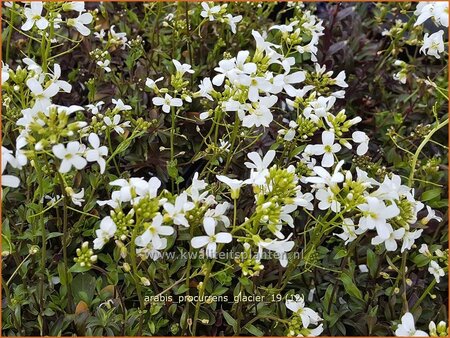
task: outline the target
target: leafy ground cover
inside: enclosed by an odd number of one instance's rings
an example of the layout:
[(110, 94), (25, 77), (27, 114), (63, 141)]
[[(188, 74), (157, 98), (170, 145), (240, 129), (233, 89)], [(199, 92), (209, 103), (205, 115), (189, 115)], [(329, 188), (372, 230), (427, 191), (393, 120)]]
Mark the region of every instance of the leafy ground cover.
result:
[(214, 335), (343, 336), (348, 335), (447, 336), (448, 273), (448, 101), (448, 2), (355, 3), (241, 2), (232, 3), (184, 2), (89, 3), (75, 2), (3, 2), (2, 28), (2, 333), (7, 336), (56, 335), (70, 336)]

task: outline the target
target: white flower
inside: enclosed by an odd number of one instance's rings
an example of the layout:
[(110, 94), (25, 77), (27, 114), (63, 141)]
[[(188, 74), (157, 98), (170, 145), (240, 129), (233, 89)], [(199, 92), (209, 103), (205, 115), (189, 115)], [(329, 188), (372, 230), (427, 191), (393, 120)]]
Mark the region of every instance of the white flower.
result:
[(440, 277), (444, 277), (445, 276), (445, 272), (444, 271), (439, 265), (436, 261), (432, 260), (428, 269), (429, 273), (433, 275), (434, 276), (437, 283), (441, 282), (440, 281)]
[(71, 10), (80, 12), (84, 12), (85, 10), (85, 3), (82, 1), (72, 1), (70, 2), (64, 3), (62, 9), (65, 11), (71, 11)]
[(202, 17), (210, 19), (208, 20), (210, 21), (214, 21), (215, 19), (215, 15), (220, 12), (221, 8), (221, 6), (219, 5), (214, 6), (214, 2), (208, 3), (210, 2), (202, 2), (201, 5), (203, 9), (200, 14)]
[(63, 80), (59, 80), (59, 79), (61, 75), (61, 69), (60, 65), (56, 64), (54, 64), (54, 68), (52, 78), (52, 83), (55, 83), (59, 88), (60, 89), (67, 93), (70, 93), (72, 88), (72, 87), (68, 82)]
[(345, 81), (346, 77), (345, 71), (341, 71), (333, 80), (334, 80), (334, 84), (342, 88), (344, 88), (348, 87), (348, 85)]
[(198, 178), (199, 174), (200, 173), (196, 172), (193, 177), (191, 186), (187, 189), (187, 193), (191, 198), (193, 202), (205, 202), (204, 200), (208, 194), (208, 192), (206, 191), (202, 193), (203, 190), (207, 187), (207, 183), (203, 180), (199, 180)]
[(88, 36), (90, 33), (90, 29), (85, 26), (86, 25), (90, 24), (92, 22), (93, 18), (92, 14), (88, 13), (82, 13), (84, 14), (80, 14), (77, 18), (69, 18), (67, 21), (67, 25), (70, 27), (74, 27), (80, 34), (84, 36)]
[(277, 61), (283, 56), (276, 51), (272, 48), (280, 48), (280, 46), (274, 44), (267, 41), (266, 40), (258, 31), (252, 30), (252, 35), (254, 38), (256, 42), (256, 47), (257, 51), (266, 53), (270, 60), (269, 63), (279, 62)]
[(386, 220), (394, 217), (398, 215), (400, 211), (396, 204), (394, 204), (387, 206), (385, 204), (382, 200), (374, 197), (366, 197), (366, 203), (358, 205), (358, 207), (362, 212), (362, 216), (359, 221), (359, 226), (363, 229), (372, 229), (376, 228), (378, 236), (382, 238), (382, 239), (386, 239), (390, 237), (392, 227), (388, 224)]
[(110, 42), (114, 44), (120, 45), (122, 46), (121, 49), (125, 49), (128, 40), (125, 32), (120, 33), (116, 33), (114, 29), (116, 25), (112, 25), (110, 28), (109, 34), (110, 38)]
[(313, 177), (308, 177), (303, 180), (308, 183), (312, 183), (322, 185), (327, 185), (331, 187), (335, 185), (344, 181), (344, 175), (339, 172), (344, 162), (342, 159), (336, 166), (332, 175), (325, 169), (319, 166), (313, 167), (313, 170), (317, 176)]
[(401, 253), (405, 252), (403, 251), (406, 250), (410, 250), (411, 248), (414, 244), (416, 239), (420, 238), (421, 235), (423, 231), (423, 229), (419, 229), (412, 232), (408, 231), (406, 231), (404, 236), (402, 240), (403, 242), (401, 250)]
[(6, 169), (7, 164), (10, 164), (13, 168), (17, 168), (20, 166), (19, 165), (11, 150), (7, 149), (6, 147), (2, 146), (2, 154), (1, 158), (2, 172)]
[(108, 216), (103, 219), (102, 220), (100, 224), (100, 229), (96, 230), (96, 234), (97, 238), (93, 241), (94, 245), (93, 248), (97, 250), (101, 249), (109, 240), (109, 239), (113, 237), (117, 229), (116, 225), (110, 216)]
[(262, 77), (255, 77), (243, 76), (239, 79), (241, 84), (249, 87), (248, 93), (248, 97), (250, 101), (255, 102), (259, 100), (259, 91), (268, 92), (270, 91), (272, 86), (271, 84), (266, 78)]
[(9, 65), (4, 63), (2, 60), (1, 65), (2, 65), (1, 74), (1, 83), (2, 85), (8, 80), (10, 76), (9, 75)]
[(119, 134), (123, 134), (124, 132), (123, 126), (124, 127), (128, 127), (130, 126), (130, 122), (128, 121), (120, 124), (121, 116), (118, 114), (114, 115), (113, 120), (111, 120), (108, 116), (104, 117), (104, 120), (103, 120), (106, 126), (111, 127)]
[(187, 64), (182, 64), (178, 61), (174, 59), (172, 61), (176, 69), (177, 74), (181, 75), (181, 76), (185, 74), (186, 72), (189, 73), (193, 74), (194, 72), (195, 71), (191, 69), (191, 65)]
[(176, 197), (175, 205), (168, 202), (164, 203), (163, 207), (170, 219), (172, 219), (174, 224), (181, 225), (186, 226), (184, 227), (189, 227), (189, 224), (185, 216), (186, 212), (191, 210), (194, 208), (194, 204), (192, 202), (188, 202), (187, 199), (188, 196), (185, 192)]
[(358, 265), (358, 269), (359, 267), (360, 272), (365, 273), (369, 272), (368, 268), (366, 264), (360, 264), (362, 265)]
[(221, 86), (225, 79), (225, 77), (232, 77), (236, 71), (236, 58), (232, 58), (232, 59), (223, 60), (219, 61), (219, 67), (213, 69), (221, 74), (217, 74), (212, 80), (212, 83), (216, 86)]
[(398, 246), (396, 240), (399, 240), (403, 238), (405, 233), (405, 229), (403, 228), (398, 229), (394, 231), (391, 225), (387, 223), (387, 227), (389, 232), (389, 237), (385, 238), (378, 236), (372, 238), (371, 244), (374, 245), (380, 245), (378, 244), (384, 243), (387, 252), (388, 251), (396, 251)]
[(226, 227), (229, 227), (230, 223), (229, 217), (225, 216), (225, 215), (227, 211), (230, 207), (230, 205), (227, 201), (223, 203), (217, 204), (215, 208), (213, 209), (208, 209), (205, 213), (205, 217), (209, 217), (213, 218), (216, 222), (221, 223)]
[(105, 72), (111, 72), (111, 68), (109, 67), (110, 63), (110, 60), (106, 59), (105, 61), (97, 61), (97, 65), (102, 68)]
[(241, 15), (235, 16), (230, 15), (232, 14), (225, 14), (223, 18), (224, 22), (228, 24), (230, 27), (231, 30), (235, 35), (236, 31), (236, 24), (238, 23), (242, 20), (242, 16)]
[(63, 173), (67, 173), (71, 170), (72, 166), (79, 170), (83, 169), (87, 163), (86, 159), (82, 157), (85, 149), (83, 145), (76, 141), (72, 141), (67, 144), (67, 148), (62, 144), (53, 145), (52, 150), (56, 157), (62, 160), (60, 165), (59, 172)]
[(79, 206), (81, 206), (84, 201), (84, 188), (82, 188), (80, 192), (76, 193), (74, 192), (72, 188), (68, 187), (67, 186), (66, 191), (71, 199), (73, 204)]
[(35, 104), (34, 102), (33, 110), (40, 111), (44, 112), (47, 108), (47, 107), (51, 105), (51, 98), (57, 94), (59, 90), (59, 86), (55, 83), (52, 83), (44, 90), (41, 84), (38, 80), (34, 78), (29, 78), (26, 83), (32, 94), (35, 99)]
[(27, 20), (26, 21), (22, 26), (21, 28), (24, 32), (30, 30), (35, 24), (38, 29), (43, 30), (47, 28), (49, 23), (48, 22), (46, 18), (41, 16), (43, 8), (43, 2), (31, 2), (30, 4), (30, 8), (26, 7), (24, 9), (24, 14)]
[(306, 193), (304, 194), (299, 191), (298, 191), (296, 196), (294, 199), (294, 203), (295, 205), (303, 207), (308, 210), (313, 210), (314, 208), (312, 202), (311, 202), (314, 198), (312, 194), (310, 193)]
[(156, 83), (161, 81), (165, 78), (161, 77), (156, 80), (153, 80), (149, 78), (146, 79), (146, 86), (153, 90), (159, 90), (156, 84)]
[(380, 184), (378, 189), (375, 192), (371, 193), (371, 196), (376, 197), (380, 199), (387, 200), (398, 200), (400, 196), (406, 195), (410, 189), (406, 186), (401, 184), (401, 180), (400, 176), (396, 175), (392, 175), (391, 180), (386, 174), (384, 181)]
[(161, 182), (157, 177), (153, 177), (146, 181), (142, 179), (139, 179), (133, 182), (133, 186), (138, 197), (137, 197), (132, 200), (132, 204), (135, 205), (144, 197), (155, 198), (158, 194), (158, 190), (161, 186)]
[(330, 188), (325, 189), (319, 189), (316, 193), (315, 198), (320, 201), (318, 206), (320, 210), (325, 210), (330, 209), (337, 214), (340, 210), (341, 204), (336, 199), (336, 197)]
[(90, 112), (94, 115), (96, 115), (100, 112), (99, 111), (104, 104), (104, 102), (102, 101), (100, 101), (94, 104), (90, 104), (86, 105), (86, 106)]
[(310, 324), (316, 325), (322, 318), (318, 315), (319, 314), (310, 308), (305, 307), (304, 296), (295, 295), (295, 300), (291, 299), (286, 299), (286, 307), (300, 317), (303, 325), (306, 329)]
[(141, 178), (137, 178), (133, 177), (128, 180), (122, 179), (118, 179), (111, 182), (110, 183), (111, 186), (116, 186), (120, 187), (120, 191), (114, 191), (112, 195), (113, 201), (126, 202), (131, 201), (134, 193), (136, 193), (139, 187), (145, 187), (146, 181)]
[(439, 31), (434, 33), (430, 35), (427, 33), (425, 33), (423, 46), (420, 48), (420, 52), (425, 53), (423, 54), (434, 56), (439, 59), (440, 57), (439, 53), (443, 53), (445, 49), (444, 45), (443, 36), (444, 32), (445, 31), (441, 30)]
[(320, 117), (326, 117), (328, 112), (333, 106), (336, 100), (335, 96), (326, 97), (320, 96), (315, 100), (311, 101), (307, 107), (303, 110), (303, 114), (306, 118), (310, 119), (314, 122), (317, 123)]
[(313, 329), (307, 329), (308, 332), (309, 330), (309, 334), (306, 336), (315, 337), (320, 336), (323, 331), (323, 324), (320, 324), (320, 325)]
[(312, 150), (315, 155), (323, 155), (322, 161), (321, 163), (322, 167), (331, 167), (334, 163), (334, 155), (332, 154), (339, 152), (342, 148), (340, 144), (334, 143), (335, 139), (334, 133), (329, 131), (324, 131), (322, 134), (322, 144), (317, 144), (312, 146)]
[(211, 81), (209, 77), (205, 77), (207, 78), (202, 79), (199, 85), (199, 90), (198, 95), (207, 98), (212, 101), (213, 101), (213, 99), (210, 94), (212, 93), (214, 89)]
[(170, 113), (170, 108), (171, 106), (176, 107), (181, 107), (182, 105), (182, 100), (179, 98), (173, 98), (170, 95), (166, 93), (164, 98), (158, 97), (154, 97), (152, 100), (153, 104), (154, 104), (158, 106), (162, 106), (162, 110), (166, 113)]
[(18, 168), (19, 164), (15, 157), (12, 155), (12, 151), (2, 146), (2, 154), (1, 159), (2, 169), (1, 173), (2, 173), (1, 177), (2, 185), (7, 187), (16, 188), (20, 185), (20, 180), (16, 176), (10, 175), (3, 175), (4, 170), (5, 170), (8, 163), (14, 168)]
[(251, 74), (256, 72), (257, 71), (257, 67), (255, 63), (251, 62), (246, 62), (249, 56), (250, 52), (246, 50), (241, 50), (243, 51), (239, 51), (235, 59), (235, 70), (237, 74), (242, 73), (247, 74)]
[(428, 212), (427, 216), (426, 216), (420, 220), (420, 223), (424, 225), (428, 224), (430, 220), (431, 221), (433, 219), (438, 220), (436, 221), (441, 222), (442, 220), (442, 218), (438, 216), (436, 216), (436, 212), (428, 206), (426, 206), (426, 208)]
[(265, 241), (261, 240), (255, 243), (258, 247), (257, 261), (259, 260), (262, 254), (262, 249), (266, 249), (270, 251), (274, 251), (278, 257), (281, 266), (286, 267), (288, 263), (288, 259), (287, 252), (291, 251), (295, 245), (295, 241), (288, 241), (292, 236), (292, 232), (288, 237), (283, 240), (274, 240), (266, 239)]
[(294, 28), (299, 22), (300, 21), (294, 21), (287, 25), (274, 25), (268, 30), (276, 29), (284, 33), (292, 32)]
[(28, 160), (22, 148), (26, 146), (27, 142), (25, 134), (21, 133), (16, 139), (16, 149), (15, 156), (18, 164), (18, 168), (20, 168), (26, 165), (28, 161)]
[(113, 99), (112, 98), (112, 103), (116, 105), (115, 106), (114, 110), (121, 111), (127, 111), (132, 110), (132, 107), (129, 105), (125, 105), (123, 101), (120, 99), (117, 100)]
[(432, 256), (431, 252), (430, 252), (427, 244), (422, 244), (418, 251), (422, 254), (426, 256), (430, 257)]
[(242, 125), (249, 128), (253, 126), (258, 127), (260, 126), (269, 127), (271, 122), (273, 121), (273, 116), (269, 108), (270, 108), (276, 103), (278, 99), (275, 95), (270, 95), (272, 96), (260, 97), (259, 101), (251, 103), (253, 105), (247, 105), (249, 114), (245, 115), (238, 111), (239, 116), (242, 121)]
[(288, 74), (290, 70), (290, 66), (286, 66), (288, 68), (284, 74), (279, 74), (274, 77), (272, 83), (273, 84), (271, 90), (272, 93), (276, 94), (284, 90), (289, 96), (294, 97), (298, 96), (299, 91), (292, 86), (292, 84), (297, 84), (303, 82), (305, 79), (305, 72), (301, 71), (298, 71), (291, 74)]
[(366, 134), (366, 133), (359, 131), (355, 131), (354, 133), (353, 131), (352, 138), (353, 142), (357, 143), (361, 143), (360, 144), (357, 148), (357, 155), (361, 156), (365, 154), (368, 150), (369, 137)]
[(142, 235), (136, 237), (135, 242), (136, 246), (146, 247), (151, 241), (155, 247), (159, 248), (163, 246), (162, 240), (160, 235), (165, 236), (169, 236), (174, 233), (174, 229), (170, 226), (166, 226), (162, 225), (163, 221), (163, 216), (158, 213), (153, 219), (150, 225), (144, 232)]
[(215, 233), (216, 223), (214, 219), (210, 217), (205, 217), (203, 221), (203, 226), (207, 236), (199, 236), (191, 238), (191, 243), (192, 247), (197, 249), (206, 246), (206, 256), (210, 258), (215, 258), (216, 255), (217, 243), (230, 243), (232, 240), (232, 235), (228, 233), (224, 232)]
[(251, 169), (250, 178), (245, 183), (252, 184), (261, 185), (265, 183), (265, 178), (268, 173), (268, 167), (273, 160), (276, 154), (275, 150), (269, 150), (263, 158), (256, 152), (251, 152), (246, 156), (253, 162), (245, 162), (244, 164), (247, 168)]
[(149, 257), (153, 260), (157, 260), (162, 257), (162, 255), (160, 251), (161, 250), (165, 249), (167, 246), (167, 239), (165, 238), (160, 238), (160, 240), (159, 245), (155, 245), (154, 242), (150, 241), (147, 244), (141, 248), (136, 249), (136, 253), (143, 259), (145, 259)]
[(88, 149), (86, 152), (86, 158), (88, 162), (96, 162), (99, 164), (100, 168), (100, 173), (102, 173), (103, 174), (105, 170), (106, 162), (103, 157), (103, 156), (107, 156), (108, 152), (108, 148), (105, 146), (100, 146), (100, 142), (99, 137), (95, 133), (91, 133), (88, 138), (90, 144), (92, 148), (93, 149)]
[(414, 13), (418, 17), (414, 25), (415, 26), (419, 25), (426, 21), (427, 19), (432, 18), (438, 25), (440, 24), (443, 26), (448, 27), (448, 15), (449, 11), (448, 2), (443, 1), (441, 2), (419, 2)]
[(3, 173), (2, 172), (1, 179), (2, 186), (4, 186), (12, 188), (17, 188), (20, 184), (20, 179), (17, 177), (13, 175), (3, 175)]
[(407, 72), (407, 68), (408, 66), (404, 61), (400, 60), (396, 60), (394, 63), (395, 66), (400, 66), (402, 69), (397, 73), (393, 75), (394, 80), (396, 80), (404, 84), (406, 83), (408, 73)]
[(428, 336), (426, 332), (420, 330), (416, 330), (415, 328), (414, 319), (411, 313), (407, 312), (402, 316), (401, 321), (401, 322), (395, 332), (396, 337), (397, 336)]
[(222, 182), (226, 184), (230, 187), (231, 191), (231, 198), (236, 200), (239, 196), (240, 191), (241, 187), (245, 184), (245, 182), (240, 180), (228, 178), (228, 177), (221, 175), (216, 175), (217, 179)]

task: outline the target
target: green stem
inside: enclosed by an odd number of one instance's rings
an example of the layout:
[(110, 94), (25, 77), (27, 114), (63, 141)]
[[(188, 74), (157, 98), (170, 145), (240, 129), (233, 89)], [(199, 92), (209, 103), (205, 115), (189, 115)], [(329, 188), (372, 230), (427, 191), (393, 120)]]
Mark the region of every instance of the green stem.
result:
[(430, 292), (434, 287), (436, 285), (436, 281), (434, 278), (433, 280), (429, 285), (422, 295), (417, 301), (414, 305), (411, 310), (411, 313), (414, 313), (417, 308)]
[(137, 293), (140, 305), (140, 312), (141, 310), (139, 321), (139, 328), (137, 334), (139, 336), (141, 336), (143, 327), (144, 319), (144, 315), (143, 311), (145, 306), (143, 297), (142, 296), (142, 291), (141, 287), (140, 280), (137, 279), (139, 275), (137, 266), (136, 257), (136, 247), (135, 240), (137, 236), (137, 231), (139, 227), (139, 220), (135, 225), (132, 234), (130, 249), (130, 257), (132, 265), (133, 273), (133, 278), (135, 282), (136, 291)]
[(9, 59), (9, 54), (11, 42), (13, 28), (13, 24), (15, 16), (15, 11), (11, 11), (11, 20), (9, 24), (9, 28), (7, 40), (6, 47), (5, 58), (5, 62), (7, 63)]
[(68, 200), (71, 198), (67, 194), (65, 189), (66, 185), (63, 177), (58, 171), (57, 173), (60, 183), (61, 191), (63, 198), (64, 202), (63, 209), (63, 231), (62, 244), (63, 258), (65, 279), (67, 282), (67, 291), (68, 296), (67, 309), (69, 312), (73, 311), (72, 304), (72, 298), (71, 285), (69, 282), (69, 271), (68, 273), (69, 268), (67, 250), (69, 243), (68, 218)]
[[(189, 248), (189, 252), (186, 270), (186, 279), (185, 283), (187, 291), (187, 295), (189, 296), (190, 294), (190, 281), (191, 275), (190, 275), (192, 251), (193, 251), (192, 245), (190, 245)], [(185, 323), (184, 321), (183, 326), (182, 335), (185, 335), (186, 330), (188, 326), (187, 323), (188, 319), (188, 315), (186, 317)], [(189, 231), (190, 229), (190, 238), (193, 238), (193, 229), (194, 229), (193, 225), (191, 225)], [(186, 302), (186, 309), (187, 315), (189, 311), (190, 302)]]
[(210, 278), (211, 271), (214, 265), (215, 261), (214, 259), (208, 266), (206, 271), (204, 280), (201, 288), (199, 294), (199, 300), (196, 304), (195, 309), (193, 321), (192, 332), (192, 336), (196, 336), (196, 331), (199, 313), (200, 309), (201, 301), (200, 301), (204, 296), (206, 286)]
[(434, 134), (436, 132), (449, 123), (449, 119), (445, 119), (444, 121), (440, 123), (433, 129), (430, 132), (424, 139), (417, 149), (415, 153), (411, 162), (411, 171), (408, 182), (409, 187), (412, 187), (416, 166), (418, 159), (419, 156), (422, 150), (429, 141)]
[(234, 147), (236, 140), (238, 132), (239, 132), (240, 120), (237, 113), (235, 115), (235, 121), (232, 133), (231, 139), (231, 143), (226, 163), (223, 173), (225, 176), (231, 163), (233, 157)]
[(29, 253), (20, 263), (10, 277), (6, 283), (6, 286), (5, 289), (7, 289), (6, 287), (8, 286), (11, 281), (21, 267), (27, 260), (31, 255), (31, 253)]
[[(174, 139), (175, 133), (176, 119), (176, 115), (175, 108), (171, 106), (171, 121), (170, 140), (170, 158), (171, 166), (173, 165), (174, 161)], [(174, 178), (169, 175), (171, 179), (171, 183), (172, 193), (174, 193), (175, 189), (175, 183)]]

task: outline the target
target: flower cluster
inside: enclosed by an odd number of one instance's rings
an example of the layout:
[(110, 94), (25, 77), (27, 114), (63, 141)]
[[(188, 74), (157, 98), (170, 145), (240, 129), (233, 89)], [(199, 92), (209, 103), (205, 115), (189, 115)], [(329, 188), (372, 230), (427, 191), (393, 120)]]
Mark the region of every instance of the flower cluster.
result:
[(202, 10), (200, 16), (204, 18), (209, 21), (216, 21), (222, 22), (228, 24), (231, 30), (235, 34), (236, 32), (236, 24), (243, 20), (241, 15), (234, 16), (227, 12), (228, 4), (225, 3), (217, 6), (214, 2), (202, 2), (201, 4)]
[[(317, 312), (306, 306), (305, 305), (304, 297), (299, 295), (294, 295), (286, 300), (286, 307), (293, 312), (293, 316), (289, 324), (287, 336), (292, 337), (319, 336), (323, 331), (323, 324), (322, 324), (318, 325), (319, 323), (322, 319)], [(311, 328), (310, 325), (317, 325), (315, 328)]]
[[(414, 15), (417, 15), (417, 19), (414, 25), (415, 26), (422, 24), (426, 21), (431, 18), (437, 27), (441, 26), (448, 27), (449, 21), (448, 23), (449, 4), (445, 2), (422, 2), (417, 5)], [(423, 40), (423, 44), (420, 50), (424, 54), (433, 56), (439, 59), (441, 53), (445, 51), (443, 38), (444, 34), (444, 30), (440, 30), (432, 34), (425, 33)]]

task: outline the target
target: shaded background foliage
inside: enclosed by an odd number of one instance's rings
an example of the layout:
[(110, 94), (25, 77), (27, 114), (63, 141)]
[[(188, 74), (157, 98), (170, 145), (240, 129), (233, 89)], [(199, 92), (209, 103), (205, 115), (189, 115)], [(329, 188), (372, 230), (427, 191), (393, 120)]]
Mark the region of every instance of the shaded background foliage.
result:
[[(88, 9), (101, 8), (95, 25), (106, 30), (115, 24), (117, 31), (128, 33), (130, 48), (110, 49), (112, 73), (106, 74), (98, 68), (89, 53), (101, 43), (91, 35), (71, 52), (58, 58), (63, 74), (73, 86), (71, 94), (59, 94), (54, 103), (84, 105), (102, 100), (109, 106), (112, 98), (121, 98), (134, 108), (131, 114), (155, 121), (144, 136), (134, 143), (119, 162), (120, 170), (135, 176), (147, 177), (150, 171), (167, 183), (169, 151), (160, 149), (168, 144), (168, 118), (151, 104), (152, 94), (145, 90), (145, 79), (164, 76), (167, 84), (171, 59), (184, 60), (197, 70), (190, 80), (194, 89), (199, 79), (215, 74), (213, 69), (226, 52), (232, 55), (243, 49), (254, 49), (251, 29), (262, 30), (290, 18), (291, 12), (287, 3), (229, 4), (230, 13), (244, 17), (235, 36), (223, 26), (210, 21), (198, 32), (191, 32), (185, 25), (187, 11), (200, 4), (184, 3), (104, 3), (101, 7), (96, 3), (86, 3)], [(414, 10), (412, 3), (314, 3), (309, 5), (324, 22), (325, 29), (319, 45), (318, 63), (336, 72), (346, 70), (348, 86), (345, 99), (336, 102), (351, 115), (363, 117), (362, 125), (372, 141), (367, 156), (360, 158), (357, 164), (379, 180), (390, 170), (407, 178), (410, 173), (410, 156), (401, 148), (414, 151), (427, 133), (426, 125), (446, 115), (447, 101), (422, 80), (428, 78), (442, 87), (447, 88), (447, 60), (422, 57), (417, 46), (405, 46), (402, 39), (383, 35), (383, 30), (391, 28), (396, 19), (404, 20), (403, 10)], [(107, 246), (96, 269), (84, 274), (72, 274), (69, 280), (56, 284), (55, 277), (64, 278), (61, 269), (62, 251), (58, 228), (58, 213), (49, 214), (46, 219), (49, 234), (47, 276), (40, 276), (35, 259), (27, 261), (9, 285), (5, 284), (39, 236), (38, 228), (16, 221), (29, 218), (34, 206), (27, 203), (36, 185), (33, 173), (24, 179), (30, 189), (27, 193), (9, 191), (2, 208), (3, 232), (13, 243), (12, 254), (3, 258), (3, 281), (2, 318), (4, 335), (37, 335), (43, 325), (47, 334), (134, 335), (140, 315), (146, 318), (145, 334), (180, 334), (181, 330), (175, 325), (183, 320), (183, 304), (166, 303), (149, 307), (146, 314), (139, 313), (134, 290), (128, 276), (116, 267), (117, 254), (112, 245)], [(315, 288), (313, 301), (325, 321), (325, 335), (392, 335), (391, 324), (400, 317), (401, 292), (396, 294), (395, 287), (407, 287), (408, 302), (413, 306), (431, 280), (426, 268), (413, 254), (409, 261), (411, 286), (395, 280), (392, 267), (382, 265), (389, 258), (384, 251), (371, 251), (370, 239), (364, 237), (356, 244), (345, 248), (340, 240), (332, 238), (318, 250), (316, 259), (322, 267), (303, 274), (286, 287), (306, 295)], [(440, 130), (424, 148), (416, 173), (416, 193), (447, 220), (447, 147), (448, 130)], [(202, 316), (210, 319), (210, 325), (201, 325), (201, 333), (209, 335), (233, 334), (235, 325), (255, 324), (250, 330), (238, 332), (242, 335), (253, 334), (284, 335), (276, 321), (262, 320), (267, 316), (280, 310), (276, 302), (265, 306), (254, 304), (227, 304), (204, 312)], [(204, 167), (211, 155), (203, 146), (201, 137), (195, 131), (196, 126), (207, 131), (208, 125), (185, 120), (178, 126), (188, 138), (177, 137), (176, 152), (186, 152), (178, 158), (178, 168), (187, 185), (192, 174)], [(267, 267), (259, 277), (239, 278), (230, 272), (219, 274), (211, 294), (255, 293), (256, 289), (276, 293), (277, 281), (283, 270), (277, 265)], [(35, 44), (3, 22), (2, 46), (4, 61), (14, 68), (21, 63), (22, 50), (37, 50)], [(416, 310), (420, 315), (422, 326), (447, 318), (448, 286), (445, 280), (434, 290), (435, 299), (426, 298)], [(181, 259), (173, 262), (154, 262), (148, 270), (154, 278), (147, 294), (157, 294), (180, 278), (186, 262)], [(96, 220), (71, 214), (72, 224), (68, 253), (71, 258), (84, 239), (92, 236)], [(447, 222), (432, 221), (424, 232), (424, 241), (448, 247)], [(414, 67), (405, 85), (391, 77), (396, 70), (392, 63), (399, 58)], [(101, 199), (109, 194), (103, 187), (97, 190), (86, 188), (86, 196), (93, 196), (83, 210), (97, 215), (103, 211), (95, 203), (94, 197)], [(20, 111), (4, 111), (3, 135), (13, 135), (17, 132), (11, 121), (20, 116)], [(253, 148), (267, 150), (276, 138), (276, 130), (269, 128)], [(176, 29), (163, 26), (165, 6), (176, 6)], [(35, 296), (38, 278), (46, 279), (45, 312), (40, 311), (42, 301)], [(232, 161), (232, 172), (244, 173), (243, 153)], [(194, 101), (186, 115), (195, 118), (202, 110), (201, 101)], [(357, 267), (366, 263), (370, 272), (362, 274)], [(107, 183), (114, 177), (89, 178)], [(392, 266), (398, 265), (400, 257), (392, 255)], [(244, 201), (239, 211), (241, 217), (247, 207)], [(68, 47), (62, 46), (54, 54), (63, 53)], [(72, 285), (71, 295), (67, 295), (67, 283)], [(193, 278), (191, 288), (202, 280)], [(177, 287), (174, 291), (180, 294), (187, 291)], [(4, 137), (5, 146), (13, 138)], [(276, 118), (280, 122), (283, 117), (280, 113)], [(48, 191), (54, 191), (49, 182)]]

